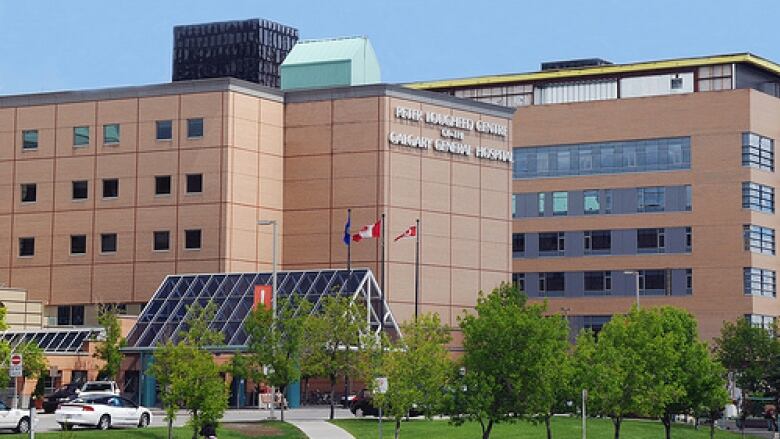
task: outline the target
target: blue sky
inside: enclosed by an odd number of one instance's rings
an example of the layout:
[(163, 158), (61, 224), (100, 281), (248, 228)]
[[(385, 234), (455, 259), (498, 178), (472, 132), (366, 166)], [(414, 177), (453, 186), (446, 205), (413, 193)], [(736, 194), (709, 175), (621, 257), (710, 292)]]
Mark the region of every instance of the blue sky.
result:
[(619, 0), (475, 1), (401, 0), (389, 1), (325, 0), (309, 1), (287, 0), (126, 0), (0, 0), (0, 95), (7, 94), (169, 82), (171, 71), (172, 27), (178, 24), (261, 17), (297, 27), (305, 39), (366, 34), (371, 40), (379, 57), (384, 82), (398, 82), (537, 70), (540, 62), (585, 57), (599, 57), (621, 63), (644, 60), (739, 52), (750, 52), (780, 62), (780, 47), (777, 29), (780, 6), (779, 0)]

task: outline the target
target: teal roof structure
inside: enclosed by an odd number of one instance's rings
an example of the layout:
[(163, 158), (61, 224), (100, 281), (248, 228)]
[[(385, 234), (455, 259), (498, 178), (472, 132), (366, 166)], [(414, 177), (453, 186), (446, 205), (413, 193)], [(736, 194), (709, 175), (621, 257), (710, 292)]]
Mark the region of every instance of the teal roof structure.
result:
[(381, 82), (380, 66), (372, 45), (366, 37), (350, 37), (346, 38), (301, 41), (296, 44), (281, 65), (281, 90), (374, 84)]

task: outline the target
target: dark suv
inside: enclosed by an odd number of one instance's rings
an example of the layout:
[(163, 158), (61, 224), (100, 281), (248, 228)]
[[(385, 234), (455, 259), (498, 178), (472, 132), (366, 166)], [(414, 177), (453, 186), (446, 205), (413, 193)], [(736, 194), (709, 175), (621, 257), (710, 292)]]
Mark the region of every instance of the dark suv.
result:
[(45, 413), (54, 413), (59, 405), (60, 404), (74, 399), (77, 395), (76, 390), (80, 388), (81, 384), (80, 382), (75, 382), (61, 387), (51, 394), (44, 397), (43, 408)]

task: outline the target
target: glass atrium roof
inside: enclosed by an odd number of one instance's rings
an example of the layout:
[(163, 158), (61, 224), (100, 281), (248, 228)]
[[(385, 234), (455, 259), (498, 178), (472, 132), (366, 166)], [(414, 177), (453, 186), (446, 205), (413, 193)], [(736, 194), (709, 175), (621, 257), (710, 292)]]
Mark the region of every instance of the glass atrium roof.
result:
[[(254, 305), (254, 286), (259, 285), (272, 285), (272, 272), (258, 273), (230, 273), (175, 275), (167, 276), (145, 307), (127, 338), (127, 346), (123, 351), (136, 352), (149, 350), (169, 340), (177, 341), (179, 333), (185, 329), (183, 324), (188, 306), (196, 302), (205, 307), (210, 300), (216, 303), (217, 311), (209, 327), (224, 333), (224, 346), (213, 347), (215, 351), (233, 351), (245, 348), (248, 336), (242, 325)], [(367, 269), (346, 270), (277, 271), (277, 297), (284, 298), (293, 294), (314, 304), (312, 312), (318, 312), (323, 297), (330, 295), (346, 296), (366, 305), (366, 321), (369, 329), (377, 333), (383, 328), (398, 335), (398, 326), (371, 271)]]
[(0, 333), (0, 337), (9, 342), (12, 353), (20, 345), (30, 341), (34, 342), (47, 354), (73, 354), (84, 353), (84, 342), (89, 339), (93, 339), (103, 334), (103, 330), (99, 328), (52, 328), (50, 329), (18, 330), (8, 330)]

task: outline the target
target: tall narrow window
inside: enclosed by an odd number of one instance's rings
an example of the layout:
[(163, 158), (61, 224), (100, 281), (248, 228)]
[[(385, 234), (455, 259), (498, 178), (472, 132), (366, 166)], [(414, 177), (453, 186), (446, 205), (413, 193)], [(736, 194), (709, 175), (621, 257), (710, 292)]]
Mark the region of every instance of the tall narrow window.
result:
[(612, 213), (612, 191), (611, 189), (607, 189), (603, 191), (604, 195), (604, 214), (608, 214)]
[(512, 276), (512, 281), (519, 291), (525, 291), (525, 274), (523, 273), (513, 273)]
[(545, 193), (538, 193), (537, 196), (538, 204), (538, 216), (542, 217), (543, 216), (545, 215)]
[(120, 143), (120, 124), (107, 124), (103, 126), (103, 141), (104, 145), (109, 145), (116, 144)]
[(525, 234), (521, 233), (512, 233), (512, 251), (514, 257), (523, 256), (525, 249)]
[(686, 250), (690, 252), (692, 249), (692, 226), (691, 228), (690, 226), (685, 228)]
[(195, 118), (191, 119), (187, 119), (187, 138), (198, 138), (203, 137), (204, 127), (204, 123), (202, 118)]
[(192, 250), (197, 250), (201, 248), (201, 229), (195, 229), (193, 230), (185, 230), (185, 249)]
[(511, 203), (513, 204), (511, 205), (512, 211), (512, 218), (516, 218), (518, 213), (517, 209), (518, 195), (519, 194), (514, 194), (513, 193)]
[(22, 141), (23, 139), (22, 146), (23, 150), (34, 150), (38, 148), (39, 143), (38, 130), (23, 130), (22, 133)]
[(84, 146), (88, 145), (90, 141), (89, 134), (89, 126), (82, 126), (78, 127), (73, 127), (73, 146)]
[(25, 183), (20, 185), (20, 201), (23, 203), (33, 203), (37, 201), (37, 183)]
[(688, 268), (690, 269), (686, 269), (686, 293), (688, 294), (692, 294), (693, 284), (693, 282), (692, 269)]
[(692, 186), (690, 185), (685, 185), (685, 191), (686, 201), (685, 210), (687, 211), (691, 211), (692, 209)]
[(552, 196), (553, 198), (553, 215), (558, 216), (563, 216), (568, 214), (568, 192), (553, 192)]
[(598, 190), (587, 190), (583, 192), (584, 200), (584, 212), (587, 216), (587, 214), (596, 214), (600, 213), (599, 192)]
[(34, 256), (35, 250), (35, 237), (22, 237), (18, 239), (19, 251), (19, 257), (30, 257)]
[(172, 120), (161, 120), (156, 122), (156, 140), (172, 140)]

